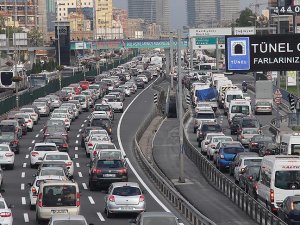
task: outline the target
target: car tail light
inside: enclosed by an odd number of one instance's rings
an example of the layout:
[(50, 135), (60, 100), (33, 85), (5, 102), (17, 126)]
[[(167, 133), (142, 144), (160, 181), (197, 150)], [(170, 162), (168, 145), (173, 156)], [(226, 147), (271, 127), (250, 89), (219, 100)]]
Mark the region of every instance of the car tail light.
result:
[(66, 144), (63, 144), (63, 148), (68, 148), (68, 144), (64, 143)]
[(109, 131), (110, 134), (112, 131), (112, 129), (111, 128), (108, 129)]
[(95, 156), (97, 155), (97, 151), (95, 149), (93, 152), (94, 157)]
[(93, 170), (92, 168), (92, 173), (100, 174), (102, 172), (101, 169), (95, 168)]
[(122, 174), (126, 174), (127, 173), (127, 169), (125, 168), (123, 168), (117, 171)]
[(43, 135), (48, 136), (51, 134), (46, 133)]
[(6, 153), (5, 156), (8, 157), (12, 157), (13, 155), (13, 153)]
[(31, 152), (31, 155), (34, 157), (40, 154), (37, 152)]
[(76, 206), (79, 207), (80, 205), (80, 194), (78, 191), (76, 194)]
[(68, 162), (64, 164), (67, 166), (71, 166), (72, 164), (72, 162)]
[(92, 143), (88, 143), (88, 147), (92, 147), (94, 145)]
[(0, 217), (10, 217), (11, 216), (11, 212), (1, 212), (0, 215)]
[(248, 176), (248, 180), (250, 180), (250, 182), (253, 178), (253, 176)]
[(256, 181), (254, 184), (254, 190), (257, 191), (258, 189), (258, 185)]
[(33, 121), (30, 119), (27, 121), (30, 123)]
[(110, 195), (108, 198), (108, 201), (113, 202), (115, 202), (115, 196), (114, 195)]
[(224, 155), (222, 153), (220, 156), (221, 159), (224, 159)]
[(42, 207), (42, 196), (43, 198), (42, 193), (39, 193), (38, 198), (37, 202), (38, 200), (38, 206), (41, 207)]
[(274, 201), (274, 190), (272, 189), (270, 189), (270, 197), (269, 195), (270, 199), (270, 202), (273, 203)]
[(37, 191), (35, 187), (32, 187), (31, 190), (34, 196), (35, 195), (37, 194)]
[(141, 195), (139, 198), (139, 202), (144, 202), (145, 198), (144, 195)]
[(63, 120), (66, 122), (69, 122), (69, 120), (67, 119)]

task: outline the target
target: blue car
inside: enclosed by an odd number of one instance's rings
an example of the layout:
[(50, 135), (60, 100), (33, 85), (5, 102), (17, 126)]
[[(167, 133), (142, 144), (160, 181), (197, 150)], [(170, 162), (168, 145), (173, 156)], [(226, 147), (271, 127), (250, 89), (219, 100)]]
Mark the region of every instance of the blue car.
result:
[(237, 141), (229, 142), (223, 142), (220, 147), (216, 157), (216, 166), (219, 170), (223, 170), (227, 168), (229, 168), (230, 165), (233, 161), (237, 153), (242, 152), (246, 151), (245, 150), (241, 143)]

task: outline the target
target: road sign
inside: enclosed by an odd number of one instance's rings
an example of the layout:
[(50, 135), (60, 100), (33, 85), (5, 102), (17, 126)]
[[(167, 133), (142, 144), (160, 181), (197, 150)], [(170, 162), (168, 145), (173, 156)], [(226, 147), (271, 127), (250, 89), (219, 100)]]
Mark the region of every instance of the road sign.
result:
[(221, 37), (198, 37), (194, 38), (193, 43), (193, 48), (194, 50), (199, 49), (216, 49), (216, 45), (218, 44), (218, 48), (221, 49), (225, 49), (225, 37), (223, 36), (219, 36)]

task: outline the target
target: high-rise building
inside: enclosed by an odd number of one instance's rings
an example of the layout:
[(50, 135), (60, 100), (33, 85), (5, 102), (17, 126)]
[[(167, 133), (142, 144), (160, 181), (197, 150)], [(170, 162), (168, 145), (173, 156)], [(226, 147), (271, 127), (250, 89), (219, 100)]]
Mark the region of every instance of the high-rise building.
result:
[(240, 11), (240, 0), (218, 0), (217, 5), (217, 13), (219, 24), (222, 26), (230, 26), (232, 22), (236, 20), (238, 15)]
[(110, 31), (112, 27), (113, 15), (113, 11), (112, 0), (95, 0), (95, 18), (96, 22), (95, 26), (96, 30), (96, 36), (97, 38), (101, 38), (108, 39), (109, 29)]
[(195, 0), (195, 25), (200, 28), (203, 27), (212, 27), (217, 23), (218, 15), (217, 17), (217, 12), (218, 0)]
[(161, 25), (163, 31), (169, 32), (169, 25), (170, 9), (169, 0), (128, 0), (128, 18), (135, 19), (142, 18), (146, 23), (150, 24), (151, 23), (155, 23)]
[(125, 33), (127, 32), (128, 22), (128, 11), (124, 9), (113, 8), (113, 19), (116, 21), (120, 21), (121, 25), (123, 29), (124, 34)]
[(187, 17), (187, 25), (190, 27), (195, 27), (195, 20), (196, 16), (195, 5), (196, 0), (186, 0)]

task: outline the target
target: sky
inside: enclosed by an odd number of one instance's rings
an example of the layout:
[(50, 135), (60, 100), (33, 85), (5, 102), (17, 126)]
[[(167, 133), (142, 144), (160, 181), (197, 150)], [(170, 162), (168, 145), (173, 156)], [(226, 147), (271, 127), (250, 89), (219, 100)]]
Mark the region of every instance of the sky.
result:
[[(171, 26), (173, 30), (180, 28), (181, 28), (187, 23), (185, 2), (187, 0), (169, 0), (171, 4)], [(249, 7), (249, 4), (257, 2), (262, 3), (267, 3), (267, 0), (240, 0), (241, 3), (240, 8), (241, 10), (247, 7)], [(113, 4), (115, 7), (127, 9), (127, 0), (113, 0)], [(266, 5), (261, 5), (261, 9), (266, 7)]]

